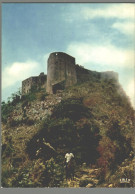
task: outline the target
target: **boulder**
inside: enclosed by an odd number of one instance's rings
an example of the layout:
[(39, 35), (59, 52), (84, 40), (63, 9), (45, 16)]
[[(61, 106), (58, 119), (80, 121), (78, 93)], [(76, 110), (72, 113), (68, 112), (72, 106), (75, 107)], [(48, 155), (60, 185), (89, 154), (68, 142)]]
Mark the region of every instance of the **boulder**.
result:
[(90, 183), (85, 187), (87, 188), (91, 188), (95, 186), (91, 183)]

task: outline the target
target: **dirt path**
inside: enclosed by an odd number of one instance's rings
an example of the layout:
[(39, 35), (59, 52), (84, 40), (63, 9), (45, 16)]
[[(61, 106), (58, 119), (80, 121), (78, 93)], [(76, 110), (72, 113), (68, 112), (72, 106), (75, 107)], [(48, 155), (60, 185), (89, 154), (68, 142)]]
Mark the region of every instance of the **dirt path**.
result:
[(96, 187), (99, 183), (99, 181), (97, 177), (98, 173), (100, 169), (83, 168), (82, 168), (81, 168), (77, 171), (76, 169), (74, 180), (64, 180), (64, 182), (63, 182), (65, 186), (70, 187), (76, 187), (74, 188), (80, 187), (84, 187), (89, 188)]

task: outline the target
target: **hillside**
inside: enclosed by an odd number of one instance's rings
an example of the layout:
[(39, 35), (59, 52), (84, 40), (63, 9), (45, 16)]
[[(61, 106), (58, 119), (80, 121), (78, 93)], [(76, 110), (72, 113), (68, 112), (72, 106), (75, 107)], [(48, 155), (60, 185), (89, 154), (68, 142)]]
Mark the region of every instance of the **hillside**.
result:
[[(131, 179), (130, 184), (126, 185), (133, 188), (134, 184), (134, 135), (134, 111), (130, 103), (128, 98), (120, 85), (113, 79), (107, 80), (99, 78), (79, 83), (55, 94), (47, 95), (43, 89), (31, 91), (31, 93), (20, 99), (15, 95), (9, 103), (2, 103), (2, 186), (5, 187), (121, 187), (119, 178), (127, 178)], [(74, 153), (76, 166), (75, 171), (75, 177), (74, 181), (66, 181), (64, 169), (64, 155), (69, 150)]]

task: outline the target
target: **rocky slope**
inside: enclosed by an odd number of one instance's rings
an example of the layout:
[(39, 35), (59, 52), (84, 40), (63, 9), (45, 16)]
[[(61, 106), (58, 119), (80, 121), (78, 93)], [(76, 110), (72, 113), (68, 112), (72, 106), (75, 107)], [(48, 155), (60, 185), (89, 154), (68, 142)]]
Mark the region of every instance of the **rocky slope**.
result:
[[(81, 83), (73, 86), (63, 91), (59, 91), (53, 95), (47, 95), (43, 98), (38, 98), (41, 91), (36, 92), (34, 100), (26, 99), (21, 99), (16, 102), (15, 99), (12, 107), (12, 101), (2, 105), (3, 114), (2, 119), (2, 187), (90, 187), (121, 187), (119, 180), (122, 177), (131, 179), (129, 186), (133, 188), (134, 182), (134, 111), (128, 99), (120, 85), (114, 80), (101, 80), (96, 79)], [(64, 155), (69, 149), (74, 153), (76, 162), (76, 171), (74, 181), (65, 182), (64, 161)]]

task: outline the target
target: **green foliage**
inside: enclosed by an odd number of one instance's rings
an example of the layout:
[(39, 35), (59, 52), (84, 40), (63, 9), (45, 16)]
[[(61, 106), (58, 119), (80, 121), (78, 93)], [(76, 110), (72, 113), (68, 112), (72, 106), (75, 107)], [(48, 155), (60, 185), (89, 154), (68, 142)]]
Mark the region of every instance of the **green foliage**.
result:
[(100, 140), (99, 130), (98, 126), (93, 122), (92, 122), (88, 119), (84, 118), (76, 122), (77, 132), (78, 137), (79, 135), (79, 142), (81, 157), (83, 162), (90, 163), (95, 163), (95, 162), (98, 157), (98, 153), (96, 149), (97, 145), (98, 147), (99, 138)]
[(6, 188), (11, 187), (12, 187), (11, 180), (12, 182), (12, 178), (8, 178), (11, 177), (16, 174), (17, 170), (18, 169), (13, 168), (9, 170), (10, 169), (5, 168), (7, 169), (2, 169), (1, 177), (2, 177), (1, 181), (2, 187)]
[(20, 98), (21, 94), (20, 91), (15, 92), (17, 93), (13, 93), (12, 92), (11, 97), (7, 98), (9, 99), (7, 103), (3, 101), (1, 104), (1, 109), (2, 121), (3, 123), (7, 123), (8, 117), (10, 117), (10, 115), (14, 109), (17, 104), (21, 101)]
[(20, 120), (18, 119), (19, 120), (11, 119), (10, 120), (8, 123), (9, 127), (13, 128), (12, 127), (22, 126), (20, 125), (25, 124), (29, 126), (33, 125), (35, 122), (34, 120), (30, 119), (27, 117), (21, 119)]
[(41, 92), (39, 93), (38, 98), (40, 101), (44, 101), (47, 95), (47, 93), (43, 91), (44, 92)]
[(131, 151), (128, 157), (128, 159), (126, 159), (120, 164), (122, 165), (117, 166), (117, 168), (115, 172), (110, 176), (108, 178), (108, 182), (113, 183), (114, 186), (117, 187), (122, 187), (122, 185), (120, 183), (120, 179), (122, 178), (126, 178), (130, 179), (130, 184), (126, 185), (129, 187), (134, 187), (135, 180), (134, 179), (134, 161), (133, 157), (134, 153), (133, 155), (134, 152)]
[(29, 162), (23, 167), (19, 169), (13, 167), (9, 170), (5, 169), (2, 171), (2, 186), (5, 187), (42, 187), (59, 187), (63, 180), (64, 174), (62, 166), (59, 163), (58, 165), (52, 157), (51, 159), (44, 162), (40, 159), (34, 160), (30, 162)]
[(122, 128), (119, 120), (114, 117), (113, 117), (109, 123), (108, 130), (106, 131), (106, 135), (114, 142), (116, 146), (115, 155), (115, 161), (116, 165), (121, 163), (129, 154), (131, 150), (132, 150), (131, 145), (130, 139), (126, 139), (123, 134), (122, 135), (121, 128)]
[(23, 95), (21, 100), (23, 101), (27, 101), (26, 100), (30, 102), (36, 100), (36, 96), (35, 92), (30, 92), (30, 93)]
[(14, 109), (14, 107), (9, 101), (8, 103), (2, 102), (1, 109), (1, 113), (2, 121), (3, 123), (7, 123), (8, 117), (10, 117), (10, 115)]
[[(46, 142), (47, 142), (57, 150), (59, 150), (59, 148), (64, 155), (65, 151), (71, 150), (75, 153), (77, 161), (78, 162), (82, 162), (84, 161), (88, 163), (93, 163), (97, 160), (98, 154), (96, 148), (97, 147), (100, 136), (98, 135), (99, 131), (99, 127), (98, 126), (95, 122), (91, 122), (90, 119), (92, 118), (91, 113), (88, 108), (86, 108), (83, 104), (82, 99), (70, 99), (62, 101), (59, 105), (57, 105), (54, 109), (52, 115), (42, 122), (39, 132), (35, 135), (33, 137), (28, 143), (27, 146), (27, 152), (29, 153), (30, 157), (34, 158), (36, 155), (36, 151), (40, 149), (40, 158), (41, 156), (45, 158), (46, 155), (47, 159), (51, 158), (51, 153), (46, 147), (46, 151), (45, 152), (45, 147), (43, 143), (43, 138), (45, 138)], [(53, 152), (52, 155), (53, 157)]]
[(109, 172), (112, 174), (114, 173), (117, 168), (118, 164), (119, 166), (123, 160), (129, 156), (129, 154), (132, 150), (131, 144), (121, 133), (120, 126), (118, 122), (118, 121), (112, 119), (112, 120), (110, 123), (109, 128), (106, 132), (106, 136), (103, 136), (99, 143), (98, 150), (100, 154), (100, 158), (98, 160), (98, 164), (101, 168), (102, 167), (104, 173), (103, 174), (104, 176), (108, 174)]
[[(11, 119), (4, 129), (3, 135), (2, 156), (3, 160), (2, 171), (2, 186), (7, 187), (58, 187), (65, 186), (63, 180), (65, 177), (63, 164), (65, 152), (70, 151), (74, 153), (76, 162), (79, 166), (84, 162), (87, 164), (97, 164), (100, 169), (98, 176), (99, 179), (108, 183), (114, 182), (118, 186), (118, 180), (123, 176), (133, 179), (132, 166), (130, 161), (122, 166), (123, 161), (129, 157), (129, 153), (133, 148), (134, 140), (133, 136), (134, 130), (134, 112), (125, 96), (120, 95), (118, 90), (119, 88), (113, 80), (99, 80), (99, 75), (95, 73), (94, 77), (91, 77), (90, 81), (77, 84), (63, 91), (62, 95), (64, 96), (62, 102), (53, 107), (52, 114), (40, 123), (40, 126), (34, 121), (27, 118), (24, 108), (30, 105), (31, 101), (38, 100), (45, 100), (46, 93), (43, 89), (32, 88), (31, 92), (23, 97), (19, 102), (13, 94), (12, 98), (14, 103), (10, 102), (6, 103), (2, 102), (2, 121), (6, 123), (7, 119), (16, 107), (14, 105), (18, 103), (22, 103), (22, 110), (25, 116), (20, 120)], [(23, 135), (23, 129), (25, 134), (24, 126), (21, 129), (21, 138), (16, 139), (17, 133), (13, 133), (17, 126), (21, 126), (23, 124), (31, 126), (26, 141)], [(89, 180), (84, 180), (79, 184), (85, 187)], [(7, 133), (14, 138), (12, 140), (6, 139)], [(27, 160), (23, 159), (28, 153), (29, 158)], [(79, 78), (85, 81), (83, 76)], [(22, 149), (22, 155), (19, 155), (21, 151)], [(21, 148), (23, 144), (24, 149)]]
[(100, 154), (100, 158), (98, 160), (98, 165), (102, 167), (104, 170), (105, 172), (108, 168), (112, 168), (112, 167), (114, 164), (115, 158), (116, 146), (114, 142), (110, 140), (111, 139), (105, 136), (104, 138), (103, 136), (101, 140), (100, 140), (98, 148), (97, 148)]
[(41, 100), (39, 101), (45, 100), (45, 99), (47, 95), (46, 91), (44, 90), (46, 89), (38, 88), (35, 86), (33, 86), (29, 92), (29, 93), (22, 96), (21, 101), (24, 102), (26, 101), (31, 102), (37, 100)]
[(74, 121), (76, 121), (83, 117), (87, 116), (91, 116), (88, 108), (83, 105), (82, 100), (83, 100), (82, 98), (78, 99), (70, 98), (72, 99), (62, 100), (62, 102), (55, 106), (53, 112), (52, 117), (57, 117), (66, 118), (66, 117)]
[(62, 165), (56, 163), (54, 159), (52, 157), (51, 159), (45, 162), (45, 166), (46, 168), (44, 173), (45, 177), (45, 181), (44, 179), (46, 186), (53, 187), (60, 187), (60, 185), (62, 182), (64, 177), (64, 173)]
[[(42, 177), (45, 167), (42, 161), (40, 160), (36, 160), (38, 161), (30, 161), (25, 164), (25, 167), (22, 166), (21, 168), (10, 167), (12, 168), (8, 170), (4, 169), (2, 170), (3, 174), (2, 178), (2, 185), (5, 187), (36, 187), (41, 186), (42, 182), (41, 184)], [(8, 174), (9, 176), (6, 175)]]
[(13, 141), (11, 136), (8, 136), (6, 139), (6, 143), (2, 145), (2, 158), (5, 158), (11, 156), (11, 154), (15, 151), (13, 145)]
[(73, 125), (73, 122), (67, 118), (63, 119), (51, 119), (47, 118), (42, 124), (40, 127), (40, 130), (38, 134), (34, 135), (32, 139), (27, 143), (27, 151), (30, 155), (32, 158), (36, 156), (36, 152), (40, 149), (40, 156), (42, 156), (45, 160), (45, 158), (48, 159), (53, 155), (54, 155), (53, 150), (50, 150), (47, 146), (46, 148), (43, 141), (44, 137), (47, 143), (48, 143), (56, 149), (61, 148), (70, 147), (72, 146), (73, 148), (76, 142), (76, 132)]

